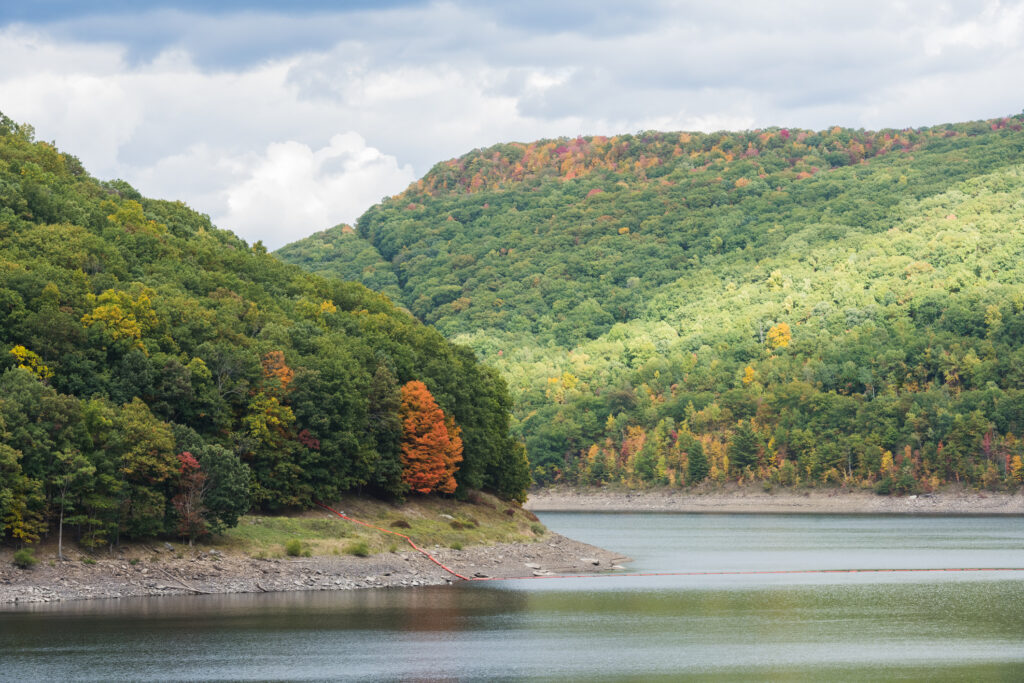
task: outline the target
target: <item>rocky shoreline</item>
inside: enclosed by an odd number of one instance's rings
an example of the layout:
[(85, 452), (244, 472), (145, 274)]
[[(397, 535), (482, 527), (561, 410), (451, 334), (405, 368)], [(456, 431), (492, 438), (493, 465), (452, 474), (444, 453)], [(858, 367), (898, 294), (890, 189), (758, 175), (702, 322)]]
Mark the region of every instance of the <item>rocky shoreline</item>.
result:
[[(372, 588), (399, 588), (448, 584), (461, 581), (418, 553), (411, 551), (379, 554), (364, 558), (349, 555), (259, 559), (207, 549), (161, 544), (133, 547), (90, 556), (75, 551), (65, 552), (66, 560), (58, 563), (55, 552), (40, 552), (38, 566), (21, 570), (12, 564), (12, 551), (0, 551), (0, 605), (169, 595), (341, 590)], [(467, 547), (461, 550), (437, 547), (425, 549), (456, 572), (469, 577), (518, 577), (554, 574), (608, 571), (629, 559), (615, 553), (548, 532), (539, 542)]]
[(881, 496), (867, 491), (778, 489), (767, 491), (750, 487), (696, 492), (665, 488), (636, 491), (606, 488), (572, 489), (564, 486), (533, 490), (524, 508), (537, 512), (576, 511), (625, 512), (734, 513), (763, 514), (907, 514), (930, 515), (1024, 515), (1024, 493), (1017, 494), (962, 491), (947, 491), (915, 496)]

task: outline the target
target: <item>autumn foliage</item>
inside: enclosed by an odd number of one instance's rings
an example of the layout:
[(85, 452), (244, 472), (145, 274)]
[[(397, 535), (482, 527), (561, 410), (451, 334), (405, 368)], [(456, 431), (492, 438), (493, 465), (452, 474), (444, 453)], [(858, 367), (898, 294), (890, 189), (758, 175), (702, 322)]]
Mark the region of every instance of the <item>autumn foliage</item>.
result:
[(403, 424), (403, 435), (401, 447), (401, 460), (403, 471), (403, 480), (411, 490), (420, 493), (453, 493), (456, 488), (455, 474), (462, 459), (463, 447), (459, 429), (438, 405), (424, 383), (415, 380), (407, 383), (401, 388), (402, 400), (400, 414)]

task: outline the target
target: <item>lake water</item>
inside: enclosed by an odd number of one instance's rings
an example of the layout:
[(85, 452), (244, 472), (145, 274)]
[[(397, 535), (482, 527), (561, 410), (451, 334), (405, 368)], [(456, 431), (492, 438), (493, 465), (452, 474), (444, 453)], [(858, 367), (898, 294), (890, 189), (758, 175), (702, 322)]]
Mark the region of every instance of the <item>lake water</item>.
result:
[[(1024, 572), (973, 571), (932, 573), (823, 573), (588, 578), (489, 582), (422, 589), (137, 599), (36, 606), (0, 611), (0, 680), (192, 680), (241, 679), (464, 680), (530, 678), (541, 680), (878, 680), (1024, 680)], [(550, 513), (542, 521), (565, 535), (631, 555), (634, 572), (807, 570), (811, 569), (1024, 567), (1024, 519), (1018, 518)]]

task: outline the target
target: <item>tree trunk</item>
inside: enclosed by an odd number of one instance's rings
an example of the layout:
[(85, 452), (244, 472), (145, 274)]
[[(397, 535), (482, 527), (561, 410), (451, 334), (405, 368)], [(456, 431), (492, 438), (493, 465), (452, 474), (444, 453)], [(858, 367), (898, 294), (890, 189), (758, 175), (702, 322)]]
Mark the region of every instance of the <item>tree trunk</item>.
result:
[(64, 561), (62, 550), (62, 536), (63, 526), (64, 506), (62, 505), (59, 519), (58, 536), (58, 555), (59, 561)]

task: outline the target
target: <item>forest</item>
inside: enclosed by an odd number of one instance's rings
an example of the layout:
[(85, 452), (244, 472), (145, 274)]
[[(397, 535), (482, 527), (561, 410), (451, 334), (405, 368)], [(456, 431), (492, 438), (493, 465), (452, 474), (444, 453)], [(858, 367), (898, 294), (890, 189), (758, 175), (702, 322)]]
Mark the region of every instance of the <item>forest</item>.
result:
[(726, 483), (870, 488), (879, 493), (929, 492), (949, 483), (1001, 491), (1024, 484), (1024, 115), (989, 120), (911, 129), (870, 131), (835, 128), (819, 131), (784, 128), (712, 133), (648, 132), (501, 144), (437, 164), (422, 180), (368, 210), (354, 226), (340, 225), (285, 247), (277, 255), (314, 272), (358, 281), (386, 296), (502, 372), (514, 399), (512, 430), (526, 445), (536, 483), (708, 486)]
[(32, 127), (0, 115), (0, 542), (23, 544), (54, 536), (90, 547), (161, 535), (195, 538), (232, 526), (251, 508), (271, 511), (302, 508), (348, 491), (394, 498), (432, 492), (459, 497), (481, 488), (511, 499), (523, 499), (530, 478), (524, 448), (510, 433), (511, 399), (505, 381), (464, 346), (455, 345), (364, 285), (312, 275), (269, 254), (260, 242), (250, 246), (181, 203), (147, 199), (124, 181), (101, 182), (89, 175), (78, 159), (36, 139)]

